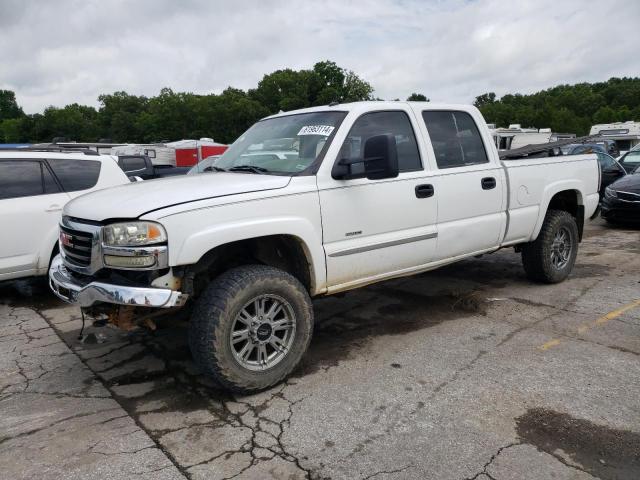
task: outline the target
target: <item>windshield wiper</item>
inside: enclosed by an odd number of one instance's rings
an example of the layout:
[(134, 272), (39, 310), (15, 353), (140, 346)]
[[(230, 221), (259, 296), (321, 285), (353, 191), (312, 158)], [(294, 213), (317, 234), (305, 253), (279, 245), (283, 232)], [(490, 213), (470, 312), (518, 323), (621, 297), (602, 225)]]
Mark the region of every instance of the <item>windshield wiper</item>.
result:
[(228, 169), (227, 171), (240, 171), (240, 172), (244, 171), (248, 172), (257, 173), (259, 174), (269, 172), (269, 170), (265, 168), (256, 166), (246, 165), (237, 165), (239, 166), (234, 166)]

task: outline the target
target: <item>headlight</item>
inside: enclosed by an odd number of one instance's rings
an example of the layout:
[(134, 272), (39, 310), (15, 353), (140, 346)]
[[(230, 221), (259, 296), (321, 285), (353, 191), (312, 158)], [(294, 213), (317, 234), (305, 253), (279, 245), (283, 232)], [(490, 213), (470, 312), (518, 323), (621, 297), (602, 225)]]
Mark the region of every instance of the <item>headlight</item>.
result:
[(159, 224), (151, 222), (138, 221), (140, 222), (129, 222), (112, 224), (103, 227), (103, 241), (106, 246), (141, 246), (160, 243), (168, 241), (165, 229)]
[(606, 187), (605, 190), (605, 197), (609, 198), (613, 198), (617, 197), (616, 192), (612, 189), (610, 187)]

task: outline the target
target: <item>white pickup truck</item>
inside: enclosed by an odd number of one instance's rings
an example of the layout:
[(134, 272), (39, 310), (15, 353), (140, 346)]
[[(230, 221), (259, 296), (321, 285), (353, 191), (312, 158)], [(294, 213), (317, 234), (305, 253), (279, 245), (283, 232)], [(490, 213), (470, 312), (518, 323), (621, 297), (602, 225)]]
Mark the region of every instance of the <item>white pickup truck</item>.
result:
[(49, 273), (51, 288), (62, 299), (79, 305), (92, 316), (108, 314), (110, 321), (124, 329), (143, 323), (153, 327), (152, 316), (192, 303), (189, 337), (192, 354), (201, 368), (225, 387), (241, 392), (258, 391), (280, 382), (295, 368), (310, 343), (313, 327), (312, 297), (329, 295), (387, 279), (419, 273), (472, 256), (511, 246), (521, 251), (525, 272), (533, 281), (556, 282), (566, 279), (574, 264), (585, 220), (598, 206), (599, 166), (594, 154), (501, 161), (480, 111), (470, 106), (404, 102), (365, 102), (318, 107), (283, 113), (263, 119), (250, 128), (213, 165), (214, 173), (136, 183), (82, 196), (66, 205), (60, 227), (60, 256), (55, 259)]

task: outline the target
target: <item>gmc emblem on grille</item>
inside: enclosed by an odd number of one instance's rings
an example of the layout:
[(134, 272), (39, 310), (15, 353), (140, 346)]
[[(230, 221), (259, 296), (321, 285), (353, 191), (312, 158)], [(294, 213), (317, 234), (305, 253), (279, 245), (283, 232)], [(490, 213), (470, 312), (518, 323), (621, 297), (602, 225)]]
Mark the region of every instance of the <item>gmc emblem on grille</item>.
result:
[(72, 236), (64, 232), (60, 232), (60, 242), (65, 246), (69, 247), (73, 247), (73, 245)]

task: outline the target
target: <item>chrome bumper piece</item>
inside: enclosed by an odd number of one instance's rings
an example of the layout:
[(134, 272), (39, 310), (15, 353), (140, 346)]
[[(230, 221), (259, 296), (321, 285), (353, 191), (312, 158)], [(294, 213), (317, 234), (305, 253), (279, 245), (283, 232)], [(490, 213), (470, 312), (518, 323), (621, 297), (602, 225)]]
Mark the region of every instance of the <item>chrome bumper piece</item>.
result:
[(124, 286), (94, 281), (84, 284), (80, 283), (70, 275), (63, 263), (62, 259), (59, 254), (53, 259), (49, 272), (49, 281), (52, 291), (60, 298), (68, 303), (76, 304), (82, 307), (88, 307), (98, 303), (107, 303), (132, 306), (164, 308), (183, 306), (189, 296), (180, 292), (168, 289)]

